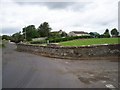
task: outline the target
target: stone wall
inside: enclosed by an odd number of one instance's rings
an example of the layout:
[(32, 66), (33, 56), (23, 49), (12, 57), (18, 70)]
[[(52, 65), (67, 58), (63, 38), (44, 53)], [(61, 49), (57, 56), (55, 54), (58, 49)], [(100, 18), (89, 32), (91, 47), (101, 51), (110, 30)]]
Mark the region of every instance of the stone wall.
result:
[(35, 53), (46, 56), (53, 57), (63, 58), (76, 59), (84, 58), (85, 56), (85, 58), (96, 57), (112, 56), (119, 56), (120, 54), (120, 44), (110, 45), (99, 45), (89, 46), (73, 47), (67, 47), (55, 46), (57, 47), (51, 46), (41, 46), (31, 45), (21, 44), (17, 44), (17, 50), (22, 51), (28, 52)]

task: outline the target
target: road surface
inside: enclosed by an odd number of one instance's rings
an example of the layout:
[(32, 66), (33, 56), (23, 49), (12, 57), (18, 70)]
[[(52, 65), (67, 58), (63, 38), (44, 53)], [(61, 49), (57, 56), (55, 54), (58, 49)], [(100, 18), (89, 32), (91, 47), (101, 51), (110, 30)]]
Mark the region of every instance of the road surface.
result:
[(4, 48), (2, 53), (3, 55), (3, 61), (2, 59), (3, 67), (2, 69), (3, 71), (2, 87), (5, 88), (105, 88), (118, 87), (118, 62), (115, 62), (107, 60), (67, 60), (51, 58), (40, 56), (28, 53), (23, 52), (19, 52), (14, 49), (16, 49), (16, 45), (11, 43), (6, 44), (6, 48)]

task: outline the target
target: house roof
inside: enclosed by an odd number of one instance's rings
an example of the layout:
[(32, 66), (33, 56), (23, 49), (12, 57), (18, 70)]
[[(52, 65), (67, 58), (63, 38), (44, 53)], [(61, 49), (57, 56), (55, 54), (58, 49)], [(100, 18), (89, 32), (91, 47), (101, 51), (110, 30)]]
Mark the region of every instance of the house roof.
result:
[(54, 32), (50, 32), (53, 33), (58, 33), (58, 31), (52, 31)]
[(89, 32), (94, 34), (98, 34), (100, 33), (94, 32)]
[(61, 30), (57, 31), (53, 31), (50, 33), (55, 33), (64, 32)]
[(87, 32), (81, 31), (72, 31), (73, 33), (78, 34), (89, 34)]

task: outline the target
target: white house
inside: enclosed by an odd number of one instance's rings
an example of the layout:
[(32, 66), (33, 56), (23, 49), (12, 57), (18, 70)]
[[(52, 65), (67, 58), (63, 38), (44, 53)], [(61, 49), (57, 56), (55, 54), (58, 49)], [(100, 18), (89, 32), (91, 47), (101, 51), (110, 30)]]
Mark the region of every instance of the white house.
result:
[(69, 31), (69, 36), (90, 36), (89, 33), (82, 31), (71, 31), (70, 33)]
[(40, 38), (33, 38), (32, 41), (44, 40), (48, 37), (42, 37)]

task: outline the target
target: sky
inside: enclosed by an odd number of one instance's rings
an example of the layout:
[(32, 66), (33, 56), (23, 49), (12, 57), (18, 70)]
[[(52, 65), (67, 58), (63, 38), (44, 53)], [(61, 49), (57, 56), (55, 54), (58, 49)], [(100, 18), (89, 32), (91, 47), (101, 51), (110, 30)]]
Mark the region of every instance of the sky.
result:
[(29, 25), (35, 25), (37, 29), (39, 25), (44, 22), (48, 22), (53, 31), (57, 31), (62, 30), (68, 33), (71, 31), (78, 31), (93, 32), (97, 32), (101, 34), (105, 33), (104, 32), (107, 28), (110, 30), (114, 28), (117, 28), (118, 30), (118, 1), (120, 0), (1, 0), (0, 3), (0, 28), (1, 26), (0, 30), (1, 30), (0, 34), (4, 34), (11, 35), (14, 33), (21, 31), (22, 31), (22, 28)]

